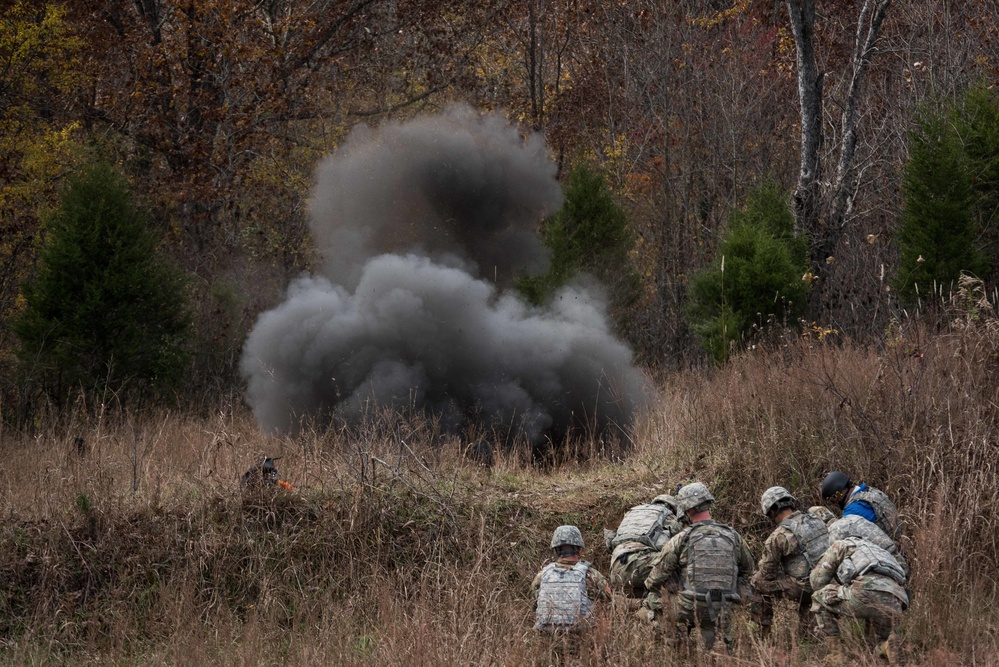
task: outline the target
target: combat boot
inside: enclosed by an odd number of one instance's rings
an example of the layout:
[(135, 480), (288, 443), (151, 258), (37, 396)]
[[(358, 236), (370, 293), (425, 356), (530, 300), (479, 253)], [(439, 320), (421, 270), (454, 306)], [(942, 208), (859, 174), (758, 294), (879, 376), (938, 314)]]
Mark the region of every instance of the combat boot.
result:
[(878, 644), (877, 651), (878, 657), (887, 661), (889, 665), (898, 665), (900, 662), (900, 649), (897, 636), (892, 633), (886, 640)]
[(846, 658), (843, 650), (843, 646), (839, 636), (828, 636), (824, 638), (824, 642), (827, 653), (822, 663), (823, 667), (843, 667), (846, 663)]

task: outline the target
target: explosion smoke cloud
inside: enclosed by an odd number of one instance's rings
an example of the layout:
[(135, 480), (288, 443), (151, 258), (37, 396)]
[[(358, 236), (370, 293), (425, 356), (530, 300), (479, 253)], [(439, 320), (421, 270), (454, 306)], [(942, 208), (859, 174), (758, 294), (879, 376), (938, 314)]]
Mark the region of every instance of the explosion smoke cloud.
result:
[(436, 116), (353, 131), (343, 146), (320, 166), (310, 208), (312, 232), (324, 256), (322, 276), (304, 276), (291, 283), (285, 303), (261, 315), (246, 341), (241, 367), (248, 384), (247, 400), (263, 427), (293, 433), (302, 419), (358, 421), (370, 407), (392, 405), (427, 410), (455, 429), (474, 419), (511, 437), (523, 433), (533, 442), (566, 432), (572, 425), (624, 428), (647, 399), (646, 379), (631, 363), (631, 351), (610, 332), (601, 291), (581, 284), (565, 288), (544, 308), (531, 307), (506, 287), (519, 271), (544, 269), (548, 257), (534, 229), (541, 218), (556, 211), (562, 200), (553, 166), (539, 137), (524, 139), (500, 117), (457, 107)]

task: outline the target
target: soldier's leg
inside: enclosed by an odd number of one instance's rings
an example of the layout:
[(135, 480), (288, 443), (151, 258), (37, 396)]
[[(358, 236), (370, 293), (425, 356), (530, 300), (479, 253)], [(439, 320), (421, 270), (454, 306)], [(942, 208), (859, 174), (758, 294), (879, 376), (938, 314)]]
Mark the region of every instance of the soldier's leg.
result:
[(731, 603), (726, 602), (720, 611), (716, 620), (716, 635), (720, 635), (723, 640), (726, 652), (730, 654), (734, 653), (734, 643), (731, 631), (732, 623), (732, 617), (734, 609)]
[(668, 620), (664, 618), (664, 629), (668, 633), (667, 637), (671, 644), (678, 648), (684, 647), (689, 650), (690, 632), (699, 626), (695, 610), (680, 601), (679, 596), (671, 596), (672, 603), (670, 607), (672, 618)]
[(803, 590), (797, 593), (797, 607), (798, 623), (797, 630), (798, 638), (802, 639), (811, 635), (814, 624), (814, 616), (811, 611), (811, 591)]
[(750, 618), (760, 626), (761, 635), (764, 640), (769, 637), (773, 622), (774, 610), (774, 595), (755, 592), (749, 597), (750, 614)]
[(841, 591), (844, 587), (837, 584), (830, 584), (812, 593), (810, 610), (815, 616), (816, 624), (820, 635), (824, 637), (838, 637), (840, 633), (838, 618), (843, 615)]
[(853, 599), (849, 602), (854, 615), (865, 620), (868, 638), (875, 647), (880, 657), (887, 660), (889, 664), (897, 664), (901, 657), (901, 647), (895, 628), (903, 610), (901, 602), (893, 595), (884, 591), (866, 590), (860, 587), (852, 587)]

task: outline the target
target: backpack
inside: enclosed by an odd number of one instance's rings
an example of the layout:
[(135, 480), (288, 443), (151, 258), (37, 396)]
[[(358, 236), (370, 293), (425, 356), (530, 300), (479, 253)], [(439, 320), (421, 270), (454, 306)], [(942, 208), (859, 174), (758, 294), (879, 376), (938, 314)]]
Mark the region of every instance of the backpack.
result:
[(590, 562), (580, 561), (571, 568), (562, 567), (554, 563), (548, 564), (542, 571), (540, 586), (537, 600), (535, 629), (542, 631), (574, 628), (591, 614), (593, 605), (586, 592), (586, 576), (590, 566)]
[(852, 538), (845, 541), (856, 547), (852, 554), (843, 560), (837, 570), (836, 577), (841, 584), (847, 585), (860, 576), (875, 574), (890, 578), (898, 584), (904, 586), (906, 582), (906, 575), (897, 560), (881, 547), (862, 539)]
[(824, 522), (809, 513), (803, 512), (795, 512), (779, 524), (788, 529), (794, 536), (798, 543), (799, 553), (792, 557), (785, 559), (783, 566), (787, 574), (799, 580), (807, 580), (812, 569), (829, 546), (830, 540), (827, 528)]
[(738, 595), (738, 571), (739, 539), (732, 529), (721, 524), (711, 523), (697, 523), (689, 531), (685, 539), (684, 549), (687, 555), (687, 562), (684, 577), (685, 588), (694, 593), (696, 598), (705, 599), (710, 598), (720, 600), (724, 598)]
[(622, 543), (628, 541), (639, 542), (649, 547), (658, 549), (662, 547), (669, 535), (663, 539), (665, 521), (672, 516), (669, 510), (664, 504), (650, 504), (637, 505), (629, 509), (624, 516), (611, 543), (612, 548), (616, 547)]

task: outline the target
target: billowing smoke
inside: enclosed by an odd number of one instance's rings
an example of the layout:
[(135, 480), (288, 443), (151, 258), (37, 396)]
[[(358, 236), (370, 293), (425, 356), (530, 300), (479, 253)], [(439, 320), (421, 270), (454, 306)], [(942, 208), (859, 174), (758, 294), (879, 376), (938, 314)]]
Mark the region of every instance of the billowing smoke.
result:
[(544, 309), (530, 306), (508, 288), (516, 274), (546, 270), (548, 255), (535, 230), (540, 220), (558, 209), (562, 199), (554, 167), (539, 136), (524, 138), (498, 115), (481, 115), (465, 107), (454, 107), (439, 115), (353, 131), (340, 149), (319, 167), (310, 209), (310, 228), (323, 255), (322, 275), (301, 277), (292, 283), (284, 303), (262, 314), (247, 339), (240, 368), (248, 382), (247, 399), (262, 427), (293, 433), (303, 420), (356, 422), (375, 408), (389, 406), (427, 411), (453, 430), (474, 422), (511, 438), (524, 433), (532, 442), (563, 435), (575, 426), (624, 429), (647, 399), (646, 378), (632, 365), (631, 351), (610, 332), (601, 290), (580, 283), (563, 289)]

